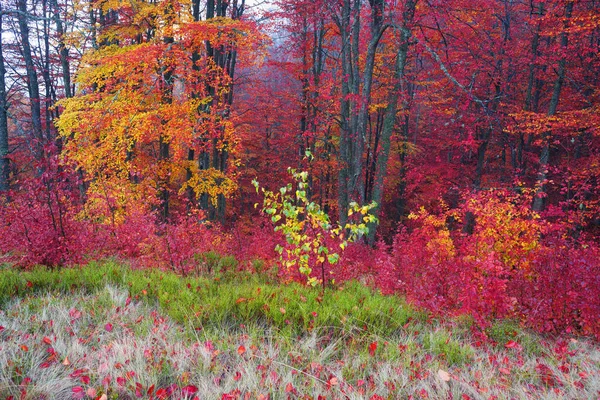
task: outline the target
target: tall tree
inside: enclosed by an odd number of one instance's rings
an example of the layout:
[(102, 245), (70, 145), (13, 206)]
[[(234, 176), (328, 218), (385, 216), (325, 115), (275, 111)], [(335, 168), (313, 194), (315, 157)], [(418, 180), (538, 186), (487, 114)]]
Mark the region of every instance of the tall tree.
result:
[[(235, 142), (233, 127), (227, 119), (232, 81), (229, 72), (233, 70), (232, 52), (240, 48), (257, 48), (260, 40), (252, 25), (226, 17), (210, 18), (205, 21), (193, 21), (185, 7), (175, 0), (155, 3), (138, 2), (135, 8), (127, 5), (115, 11), (120, 14), (119, 25), (108, 26), (100, 36), (100, 40), (118, 40), (119, 45), (107, 45), (89, 53), (85, 60), (87, 67), (80, 71), (76, 82), (85, 91), (60, 103), (66, 108), (58, 123), (62, 136), (67, 139), (65, 154), (83, 170), (90, 185), (88, 207), (114, 223), (138, 207), (146, 210), (159, 209), (164, 221), (168, 217), (171, 206), (179, 198), (172, 196), (190, 188), (196, 196), (207, 194), (216, 210), (219, 198), (230, 195), (235, 188), (235, 183), (225, 167), (228, 142)], [(201, 155), (207, 151), (206, 144), (212, 144), (213, 167), (203, 170), (189, 158), (190, 149)], [(214, 5), (226, 9), (220, 2)]]
[(33, 136), (36, 142), (35, 145), (36, 149), (35, 153), (38, 158), (43, 157), (43, 144), (44, 140), (43, 136), (41, 114), (41, 103), (39, 87), (38, 74), (34, 61), (31, 47), (29, 33), (28, 14), (27, 4), (26, 0), (17, 0), (17, 18), (19, 29), (19, 36), (21, 47), (22, 56), (25, 63), (29, 101), (31, 116), (31, 121)]
[[(565, 6), (563, 31), (560, 34), (560, 50), (563, 54), (560, 58), (557, 66), (556, 77), (553, 88), (552, 95), (548, 108), (547, 116), (551, 117), (556, 114), (563, 84), (565, 79), (566, 67), (566, 54), (568, 43), (568, 34), (566, 30), (568, 27), (568, 21), (572, 16), (574, 1), (568, 1)], [(550, 147), (552, 139), (550, 131), (543, 133), (543, 139), (544, 143), (540, 155), (539, 161), (540, 165), (536, 184), (537, 188), (536, 195), (533, 202), (533, 211), (543, 211), (546, 201), (546, 184), (550, 155)]]
[[(412, 33), (412, 28), (417, 2), (417, 0), (407, 0), (404, 5), (401, 21), (398, 22), (397, 30), (399, 35), (399, 42), (397, 46), (396, 59), (394, 69), (394, 83), (390, 93), (383, 120), (381, 136), (381, 146), (377, 158), (376, 169), (374, 181), (372, 199), (377, 205), (374, 211), (376, 217), (379, 217), (383, 195), (384, 187), (384, 180), (386, 176), (389, 156), (390, 152), (390, 141), (396, 121), (398, 110), (398, 101), (407, 86), (405, 78), (405, 72)], [(374, 244), (377, 225), (373, 223), (369, 227), (369, 243)], [(403, 107), (405, 112), (408, 112), (405, 101)], [(404, 128), (408, 128), (407, 121)], [(408, 141), (407, 136), (403, 140)]]
[(8, 119), (8, 100), (6, 88), (6, 72), (3, 45), (3, 18), (4, 16), (2, 4), (0, 2), (0, 192), (8, 190), (9, 186), (9, 164)]
[(361, 15), (362, 9), (360, 0), (343, 0), (338, 10), (334, 10), (333, 18), (339, 30), (341, 46), (340, 53), (342, 74), (340, 108), (340, 131), (339, 160), (342, 164), (338, 176), (338, 206), (340, 223), (344, 225), (347, 219), (348, 206), (351, 202), (364, 203), (363, 164), (363, 156), (372, 87), (373, 73), (375, 65), (375, 58), (380, 40), (387, 26), (384, 22), (384, 8), (385, 2), (381, 0), (370, 1), (370, 36), (365, 56), (364, 65), (361, 69)]

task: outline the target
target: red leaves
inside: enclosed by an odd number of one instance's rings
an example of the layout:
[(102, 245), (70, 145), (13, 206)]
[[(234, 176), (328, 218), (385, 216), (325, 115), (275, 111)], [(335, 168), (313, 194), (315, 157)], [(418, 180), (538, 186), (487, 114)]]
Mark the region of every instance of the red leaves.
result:
[(328, 387), (331, 388), (333, 386), (337, 386), (339, 383), (339, 381), (337, 377), (335, 376), (331, 376), (328, 381)]
[(378, 344), (375, 340), (375, 342), (370, 343), (368, 348), (369, 354), (370, 356), (374, 356), (378, 346)]
[(523, 349), (521, 345), (516, 342), (512, 340), (510, 340), (505, 344), (505, 348), (510, 349), (514, 349), (517, 351), (522, 351)]
[(167, 389), (163, 388), (159, 388), (156, 392), (156, 397), (158, 400), (162, 400), (167, 399), (169, 395)]
[[(379, 284), (387, 292), (401, 292), (412, 301), (435, 312), (446, 311), (471, 315), (482, 328), (501, 317), (517, 317), (538, 331), (566, 332), (579, 325), (581, 332), (600, 335), (600, 322), (592, 315), (600, 313), (600, 305), (592, 299), (599, 298), (600, 288), (595, 282), (598, 271), (589, 265), (600, 265), (600, 250), (596, 244), (576, 245), (562, 234), (562, 228), (553, 234), (550, 226), (531, 212), (531, 197), (498, 190), (493, 192), (466, 195), (464, 207), (437, 213), (422, 212), (414, 216), (411, 232), (400, 232), (396, 237), (391, 253), (378, 255)], [(472, 233), (466, 234), (460, 225), (449, 226), (447, 222), (458, 218), (466, 222), (470, 211), (473, 222)], [(522, 352), (522, 346), (513, 340), (506, 343), (506, 349)]]
[(137, 398), (140, 398), (144, 396), (144, 392), (142, 384), (138, 382), (136, 382), (135, 385), (135, 394)]
[(285, 390), (286, 393), (296, 393), (297, 391), (291, 382), (290, 382), (288, 383), (287, 384)]
[(76, 309), (73, 309), (69, 310), (69, 316), (74, 320), (79, 319), (82, 315), (80, 311)]
[(542, 363), (538, 363), (535, 368), (535, 369), (544, 385), (551, 387), (562, 386), (562, 382), (557, 378), (552, 370), (546, 365)]
[(83, 399), (85, 396), (85, 392), (84, 388), (80, 386), (77, 386), (72, 388), (72, 393), (74, 398), (77, 399)]
[(198, 392), (198, 388), (196, 386), (192, 385), (188, 385), (186, 386), (181, 388), (181, 391), (182, 395), (187, 396), (192, 396)]

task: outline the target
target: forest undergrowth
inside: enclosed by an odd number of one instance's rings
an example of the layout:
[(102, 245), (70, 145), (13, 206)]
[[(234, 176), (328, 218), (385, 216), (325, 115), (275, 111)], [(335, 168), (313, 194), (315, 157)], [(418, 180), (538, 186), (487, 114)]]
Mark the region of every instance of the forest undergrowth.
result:
[(271, 277), (260, 274), (240, 276), (182, 277), (171, 272), (135, 270), (119, 262), (108, 261), (71, 269), (51, 270), (41, 268), (19, 273), (6, 267), (0, 271), (1, 300), (0, 323), (0, 397), (12, 399), (165, 399), (169, 398), (276, 399), (358, 399), (429, 398), (492, 399), (515, 398), (575, 399), (596, 398), (600, 392), (600, 351), (596, 342), (572, 336), (553, 338), (532, 333), (510, 320), (497, 321), (486, 328), (486, 341), (479, 336), (472, 317), (439, 318), (415, 308), (396, 296), (384, 296), (355, 281), (321, 291), (300, 284), (278, 285)]

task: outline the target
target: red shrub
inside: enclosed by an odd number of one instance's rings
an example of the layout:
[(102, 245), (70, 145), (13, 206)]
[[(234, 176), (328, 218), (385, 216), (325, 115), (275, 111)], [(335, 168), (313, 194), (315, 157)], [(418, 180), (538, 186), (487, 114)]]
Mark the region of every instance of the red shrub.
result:
[[(586, 243), (568, 239), (567, 227), (544, 223), (530, 210), (528, 197), (504, 192), (478, 194), (470, 198), (461, 210), (446, 210), (436, 216), (423, 211), (412, 217), (414, 224), (412, 231), (403, 230), (396, 235), (391, 251), (391, 262), (381, 257), (377, 284), (386, 292), (396, 291), (405, 294), (409, 300), (436, 312), (469, 313), (483, 326), (496, 318), (511, 317), (520, 319), (538, 330), (552, 332), (576, 332), (600, 337), (600, 251), (596, 243)], [(453, 223), (464, 219), (467, 212), (475, 214), (475, 224), (470, 234), (456, 228), (449, 230)]]

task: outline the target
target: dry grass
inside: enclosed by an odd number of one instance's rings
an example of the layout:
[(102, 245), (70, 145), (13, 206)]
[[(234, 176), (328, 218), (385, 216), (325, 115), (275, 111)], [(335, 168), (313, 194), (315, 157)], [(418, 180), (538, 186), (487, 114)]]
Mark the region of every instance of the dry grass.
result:
[(198, 398), (202, 399), (235, 398), (322, 398), (333, 399), (395, 398), (474, 399), (504, 398), (527, 399), (594, 399), (600, 396), (600, 350), (596, 344), (581, 340), (547, 342), (523, 332), (509, 347), (475, 346), (470, 343), (468, 333), (460, 324), (411, 322), (405, 329), (392, 337), (380, 337), (358, 329), (341, 332), (324, 326), (300, 337), (290, 337), (265, 326), (249, 323), (245, 326), (225, 326), (200, 329), (179, 325), (144, 303), (129, 300), (127, 291), (111, 285), (95, 293), (63, 295), (49, 294), (16, 299), (6, 305), (0, 313), (0, 398), (51, 399), (87, 398), (131, 399), (140, 398)]

